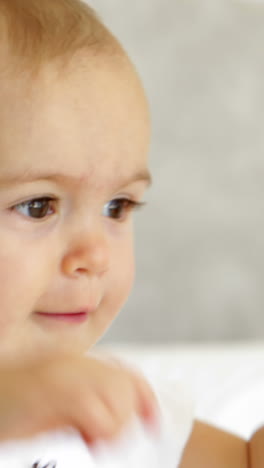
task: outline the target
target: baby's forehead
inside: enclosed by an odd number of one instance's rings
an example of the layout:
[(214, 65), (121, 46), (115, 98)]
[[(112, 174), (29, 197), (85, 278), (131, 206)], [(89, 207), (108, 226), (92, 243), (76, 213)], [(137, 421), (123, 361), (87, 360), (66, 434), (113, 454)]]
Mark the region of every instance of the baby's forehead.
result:
[(0, 96), (1, 108), (7, 102), (13, 101), (13, 103), (19, 100), (23, 105), (32, 107), (36, 104), (42, 105), (46, 100), (49, 104), (54, 96), (60, 96), (66, 100), (72, 96), (77, 104), (85, 106), (85, 104), (90, 105), (90, 101), (95, 97), (99, 98), (100, 104), (103, 105), (110, 100), (111, 96), (115, 98), (115, 105), (120, 103), (124, 98), (126, 94), (130, 99), (130, 104), (134, 104), (146, 111), (146, 117), (149, 117), (148, 102), (141, 82), (133, 66), (125, 56), (116, 57), (104, 56), (91, 57), (85, 53), (81, 53), (78, 57), (74, 57), (63, 71), (52, 63), (50, 63), (42, 67), (38, 75), (34, 78), (25, 72), (18, 75), (12, 75), (12, 73), (0, 73)]
[[(57, 74), (52, 68), (44, 70), (42, 75), (36, 80), (32, 82), (20, 79), (2, 80), (0, 88), (0, 119), (7, 123), (12, 122), (33, 132), (38, 127), (52, 127), (56, 129), (64, 123), (65, 127), (66, 137), (70, 137), (71, 129), (83, 129), (85, 133), (92, 133), (95, 138), (98, 122), (104, 132), (104, 138), (110, 138), (110, 133), (127, 133), (127, 137), (133, 138), (131, 132), (139, 130), (149, 126), (149, 112), (144, 92), (138, 79), (129, 69), (110, 65), (103, 60), (95, 62), (85, 69), (81, 67), (63, 77)], [(103, 135), (97, 135), (103, 145)]]
[(144, 92), (138, 79), (131, 69), (103, 60), (96, 59), (86, 67), (82, 61), (78, 68), (69, 68), (69, 72), (64, 77), (52, 67), (47, 67), (34, 82), (14, 78), (13, 84), (10, 80), (0, 89), (0, 100), (2, 104), (0, 111), (0, 132), (1, 174), (22, 180), (24, 174), (35, 180), (50, 172), (58, 174), (66, 173), (66, 177), (58, 179), (75, 187), (84, 186), (92, 182), (91, 186), (103, 190), (103, 185), (114, 188), (135, 175), (133, 174), (146, 170), (149, 139), (149, 117)]

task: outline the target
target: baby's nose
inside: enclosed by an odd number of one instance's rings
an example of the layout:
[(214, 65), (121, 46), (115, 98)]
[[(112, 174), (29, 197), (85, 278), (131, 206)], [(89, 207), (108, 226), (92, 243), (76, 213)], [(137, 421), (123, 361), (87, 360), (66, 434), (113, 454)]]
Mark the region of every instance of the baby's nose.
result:
[(85, 236), (81, 236), (73, 242), (64, 256), (62, 263), (62, 267), (64, 274), (74, 277), (78, 276), (82, 274), (101, 275), (109, 269), (110, 259), (110, 246), (105, 234), (98, 231), (93, 233), (89, 233)]

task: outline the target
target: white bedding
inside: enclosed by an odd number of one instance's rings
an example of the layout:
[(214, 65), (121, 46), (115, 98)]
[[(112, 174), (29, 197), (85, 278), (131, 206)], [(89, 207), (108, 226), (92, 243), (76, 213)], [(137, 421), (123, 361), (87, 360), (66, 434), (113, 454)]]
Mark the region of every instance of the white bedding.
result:
[(219, 427), (233, 432), (247, 439), (257, 427), (264, 423), (264, 343), (256, 342), (241, 343), (205, 344), (144, 346), (134, 345), (104, 346), (103, 349), (127, 360), (145, 372), (150, 372), (157, 375), (159, 379), (183, 379), (192, 392), (195, 401), (196, 417)]

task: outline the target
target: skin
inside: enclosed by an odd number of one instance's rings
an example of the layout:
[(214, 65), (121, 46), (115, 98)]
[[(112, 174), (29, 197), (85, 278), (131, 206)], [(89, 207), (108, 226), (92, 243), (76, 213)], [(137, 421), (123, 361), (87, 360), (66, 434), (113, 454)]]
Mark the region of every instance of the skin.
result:
[[(141, 202), (148, 181), (141, 178), (137, 180), (137, 174), (147, 173), (147, 157), (149, 141), (149, 116), (145, 97), (137, 76), (125, 62), (118, 66), (93, 57), (93, 66), (80, 66), (73, 74), (71, 70), (57, 81), (55, 69), (46, 68), (36, 82), (28, 84), (20, 78), (6, 81), (1, 85), (0, 136), (0, 293), (1, 299), (0, 336), (1, 345), (0, 356), (5, 360), (48, 351), (55, 351), (65, 343), (70, 350), (81, 352), (88, 349), (102, 336), (122, 307), (130, 292), (134, 277), (133, 232), (132, 214), (125, 208), (121, 208), (122, 219), (113, 219), (109, 210), (109, 202), (117, 198), (127, 198), (137, 202)], [(88, 308), (92, 309), (88, 321), (81, 325), (56, 324), (36, 315), (36, 311), (55, 312), (65, 312)], [(30, 218), (28, 206), (16, 206), (20, 203), (45, 196), (55, 197), (56, 202), (50, 203), (49, 215), (41, 219)], [(9, 179), (18, 175), (18, 179), (9, 184)], [(55, 175), (46, 179), (46, 175), (51, 173)], [(30, 177), (33, 171), (39, 175)]]
[(248, 445), (246, 441), (229, 433), (220, 430), (216, 428), (198, 421), (196, 421), (190, 438), (186, 446), (181, 463), (179, 468), (244, 468), (255, 467), (255, 465), (250, 465), (248, 457)]
[[(109, 210), (111, 201), (123, 197), (140, 203), (148, 183), (147, 162), (150, 129), (148, 109), (144, 93), (136, 74), (127, 60), (94, 57), (88, 62), (75, 63), (58, 80), (56, 69), (50, 65), (45, 67), (36, 81), (21, 77), (3, 80), (0, 87), (0, 165), (0, 290), (1, 304), (0, 327), (0, 360), (5, 363), (22, 361), (29, 357), (64, 352), (80, 355), (101, 337), (115, 318), (129, 295), (134, 277), (133, 230), (132, 212), (123, 207), (120, 211), (120, 218), (116, 219)], [(201, 423), (197, 422), (185, 450), (181, 468), (243, 468), (248, 466), (248, 447), (245, 441)], [(112, 381), (113, 372), (87, 361), (74, 361), (71, 371), (62, 361), (48, 365), (39, 375), (44, 386), (53, 380), (53, 391), (42, 391), (43, 402), (57, 391), (53, 401), (54, 409), (63, 393), (63, 382), (75, 383), (79, 379), (70, 377), (73, 371), (90, 378), (91, 399)], [(17, 407), (10, 396), (16, 386), (13, 379), (18, 377), (16, 371), (10, 379), (4, 378), (6, 395), (1, 412), (10, 421), (9, 408), (13, 408), (14, 425), (10, 430), (10, 437), (14, 436), (13, 427), (17, 428), (17, 435), (35, 433), (37, 427), (50, 428), (50, 421), (43, 420), (43, 413), (34, 423), (36, 427), (24, 427), (24, 408), (41, 401), (40, 388), (21, 386)], [(135, 397), (131, 388), (144, 384), (127, 376), (120, 370), (115, 376), (110, 407), (115, 406), (116, 389), (123, 385), (125, 397), (130, 391), (131, 406), (117, 415), (123, 424), (135, 406)], [(58, 323), (39, 316), (35, 312), (67, 312), (90, 308), (88, 320), (81, 324)], [(41, 219), (33, 219), (27, 201), (40, 198), (48, 213)], [(74, 407), (71, 418), (75, 417), (77, 407), (71, 404), (74, 393), (78, 402), (82, 401), (77, 387), (68, 392), (69, 401), (61, 399), (67, 408)], [(118, 432), (119, 424), (108, 423), (104, 430), (107, 437)], [(251, 450), (260, 446), (260, 438), (256, 438)], [(145, 400), (153, 398), (144, 386)], [(257, 457), (252, 455), (252, 467), (257, 466)], [(53, 427), (61, 426), (61, 419), (52, 422)], [(19, 411), (22, 416), (19, 426), (16, 419)], [(4, 423), (3, 430), (2, 438), (8, 436)], [(99, 424), (97, 433), (92, 436), (103, 435)], [(55, 199), (45, 204), (42, 197)], [(85, 437), (88, 442), (91, 435), (88, 431)], [(99, 406), (92, 416), (97, 418)], [(44, 407), (45, 418), (49, 406)], [(79, 413), (82, 417), (83, 409), (80, 405)], [(11, 406), (5, 404), (9, 397)]]
[(196, 421), (190, 438), (186, 446), (181, 463), (179, 468), (262, 468), (264, 457), (264, 426), (258, 429), (252, 436), (248, 442), (234, 435), (198, 421)]
[(254, 467), (255, 468), (262, 468), (263, 466), (264, 454), (264, 425), (263, 427), (256, 431), (253, 435), (250, 442), (249, 453), (249, 458), (250, 466)]

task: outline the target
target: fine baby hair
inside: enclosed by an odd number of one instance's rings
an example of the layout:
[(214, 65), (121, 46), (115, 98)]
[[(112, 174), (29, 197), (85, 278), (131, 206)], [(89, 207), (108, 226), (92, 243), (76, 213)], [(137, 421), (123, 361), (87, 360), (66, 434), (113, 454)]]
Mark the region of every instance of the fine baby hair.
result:
[(0, 0), (0, 15), (1, 27), (0, 34), (1, 52), (9, 57), (8, 65), (19, 66), (20, 71), (24, 70), (37, 72), (43, 65), (49, 62), (55, 62), (59, 65), (63, 65), (81, 51), (88, 50), (92, 54), (104, 53), (113, 54), (122, 47), (103, 24), (92, 8), (80, 0), (47, 0), (43, 1), (35, 0)]

